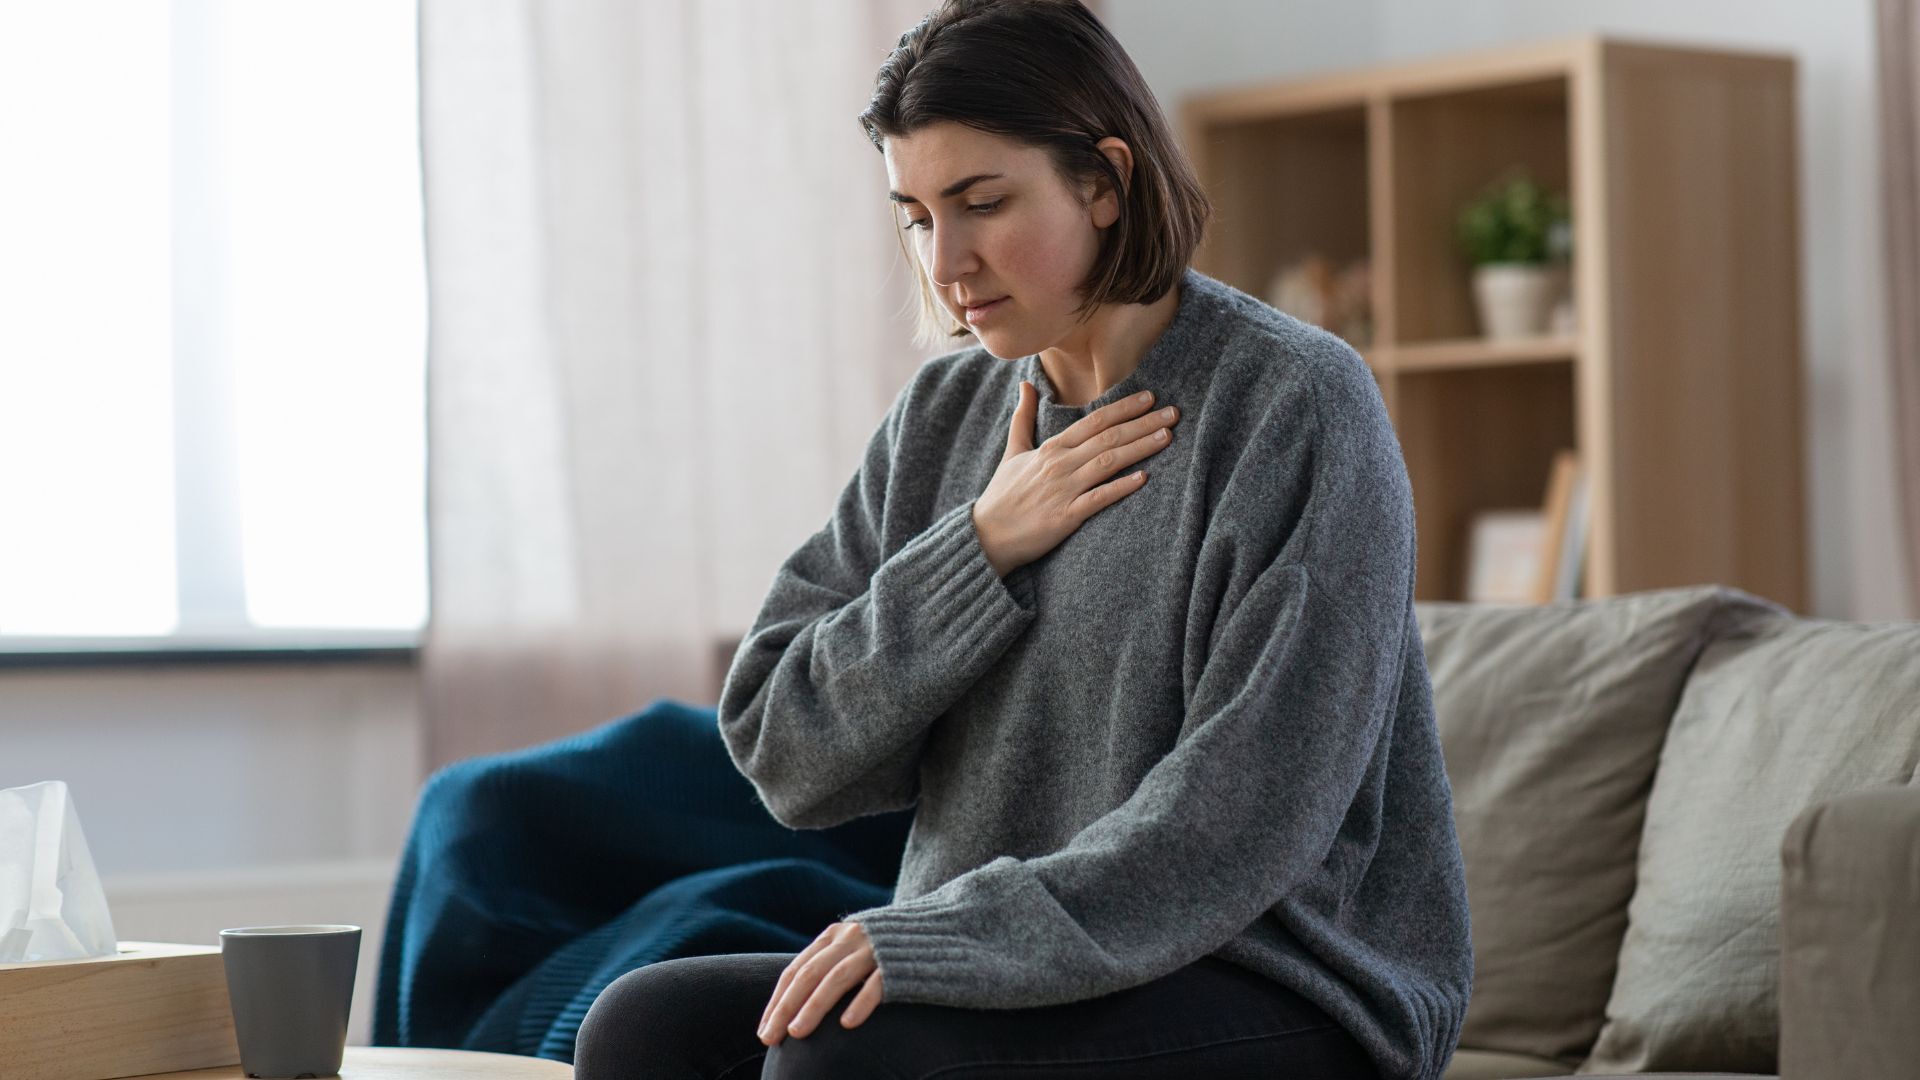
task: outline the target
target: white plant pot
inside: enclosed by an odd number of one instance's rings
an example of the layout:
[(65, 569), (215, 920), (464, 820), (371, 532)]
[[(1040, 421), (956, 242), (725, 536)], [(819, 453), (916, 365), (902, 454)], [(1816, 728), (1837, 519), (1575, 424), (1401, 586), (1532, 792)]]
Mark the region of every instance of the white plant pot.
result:
[(1503, 339), (1541, 335), (1547, 328), (1556, 292), (1551, 267), (1545, 264), (1495, 262), (1474, 267), (1472, 283), (1482, 331), (1487, 338)]

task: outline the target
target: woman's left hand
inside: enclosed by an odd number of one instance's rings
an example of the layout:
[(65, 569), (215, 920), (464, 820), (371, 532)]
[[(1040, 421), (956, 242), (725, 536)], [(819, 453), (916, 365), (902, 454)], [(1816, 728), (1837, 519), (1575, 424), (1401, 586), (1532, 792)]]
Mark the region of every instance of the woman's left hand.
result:
[(863, 927), (858, 922), (835, 922), (785, 967), (760, 1023), (760, 1040), (768, 1046), (776, 1045), (788, 1034), (801, 1038), (812, 1032), (825, 1013), (857, 984), (860, 992), (841, 1014), (842, 1027), (854, 1028), (870, 1015), (882, 998), (882, 978), (869, 940)]

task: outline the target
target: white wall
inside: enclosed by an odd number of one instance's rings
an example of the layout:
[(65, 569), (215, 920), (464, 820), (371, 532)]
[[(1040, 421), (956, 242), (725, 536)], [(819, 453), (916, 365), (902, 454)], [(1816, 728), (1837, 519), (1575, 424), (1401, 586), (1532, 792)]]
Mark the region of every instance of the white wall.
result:
[(1303, 0), (1106, 0), (1105, 19), (1170, 112), (1188, 92), (1599, 30), (1644, 39), (1782, 51), (1798, 56), (1809, 530), (1814, 615), (1861, 620), (1913, 619), (1901, 560), (1885, 337), (1871, 0), (1695, 0), (1609, 0), (1605, 3), (1540, 3), (1536, 0), (1347, 0), (1337, 5)]
[(406, 834), (422, 761), (414, 667), (404, 662), (342, 662), (308, 664), (178, 665), (0, 670), (0, 789), (56, 778), (67, 782), (90, 848), (103, 876), (384, 857), (397, 854)]
[(51, 668), (0, 670), (0, 789), (53, 779), (65, 780), (103, 886), (118, 939), (217, 945), (222, 927), (324, 922), (364, 927), (348, 1041), (363, 1045), (370, 1031), (373, 978), (393, 875), (421, 781), (421, 737), (413, 665), (391, 662)]

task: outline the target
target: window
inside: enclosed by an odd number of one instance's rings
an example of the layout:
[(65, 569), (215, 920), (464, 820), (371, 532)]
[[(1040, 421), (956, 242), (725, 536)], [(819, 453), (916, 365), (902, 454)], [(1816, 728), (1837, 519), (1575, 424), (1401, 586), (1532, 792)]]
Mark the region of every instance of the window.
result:
[(416, 25), (413, 5), (382, 0), (67, 0), (0, 6), (0, 457), (0, 652), (411, 644), (425, 622), (425, 282), (417, 123)]

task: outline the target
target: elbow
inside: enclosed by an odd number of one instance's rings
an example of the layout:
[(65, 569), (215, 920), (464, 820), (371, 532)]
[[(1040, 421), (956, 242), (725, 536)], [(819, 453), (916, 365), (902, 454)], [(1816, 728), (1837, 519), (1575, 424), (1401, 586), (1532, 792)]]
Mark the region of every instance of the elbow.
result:
[(817, 801), (796, 795), (789, 782), (780, 782), (755, 765), (754, 747), (751, 741), (737, 742), (728, 733), (726, 739), (729, 754), (737, 772), (749, 782), (757, 801), (776, 822), (790, 829), (818, 828), (813, 823), (818, 810)]
[(791, 830), (814, 830), (827, 828), (839, 823), (826, 810), (821, 800), (797, 799), (785, 794), (777, 795), (756, 782), (754, 786), (760, 802), (775, 822)]
[(754, 787), (761, 803), (776, 822), (792, 830), (817, 830), (835, 827), (860, 817), (910, 808), (918, 802), (917, 784), (900, 791), (884, 791), (857, 785), (822, 791), (819, 785), (808, 785), (804, 791), (796, 791), (796, 785), (769, 786), (755, 778)]
[(757, 800), (775, 821), (790, 829), (820, 828), (820, 799), (799, 789), (805, 786), (791, 771), (769, 766), (760, 744), (764, 712), (756, 707), (730, 710), (724, 698), (718, 712), (718, 724), (723, 743), (736, 771), (750, 783)]

